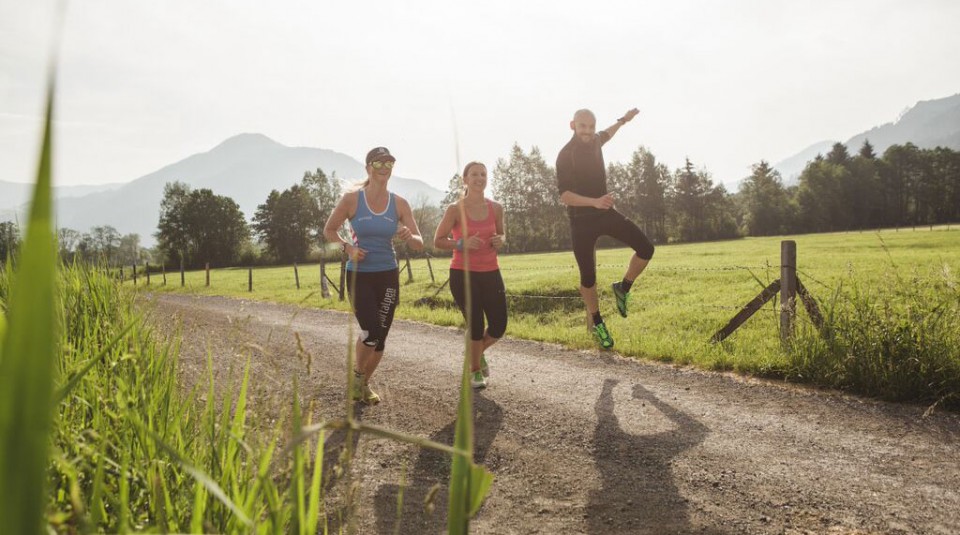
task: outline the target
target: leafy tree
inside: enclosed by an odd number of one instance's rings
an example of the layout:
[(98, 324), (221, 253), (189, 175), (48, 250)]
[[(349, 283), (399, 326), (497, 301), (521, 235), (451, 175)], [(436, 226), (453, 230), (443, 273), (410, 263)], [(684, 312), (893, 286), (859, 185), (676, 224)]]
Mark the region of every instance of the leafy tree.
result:
[(160, 215), (158, 230), (155, 234), (158, 242), (158, 248), (166, 258), (178, 264), (186, 262), (189, 254), (191, 254), (191, 243), (185, 210), (192, 190), (187, 184), (178, 181), (165, 184), (160, 207)]
[(239, 205), (229, 197), (215, 195), (209, 188), (192, 191), (187, 199), (184, 212), (193, 253), (192, 265), (201, 265), (207, 262), (215, 266), (229, 266), (237, 260), (241, 246), (249, 236), (249, 230)]
[(306, 189), (310, 196), (315, 202), (318, 210), (315, 215), (316, 220), (311, 225), (313, 234), (319, 242), (324, 243), (323, 226), (342, 194), (342, 189), (335, 172), (330, 178), (326, 176), (322, 169), (317, 168), (315, 172), (306, 172), (301, 182), (301, 186)]
[(81, 238), (81, 233), (75, 230), (68, 228), (60, 228), (57, 232), (59, 252), (60, 256), (63, 261), (72, 261)]
[(425, 243), (431, 243), (437, 227), (443, 215), (443, 209), (436, 205), (432, 204), (427, 196), (420, 194), (413, 200), (411, 204), (413, 216), (417, 223)]
[(464, 186), (462, 176), (457, 173), (453, 175), (448, 183), (445, 196), (441, 201), (440, 207), (444, 209), (448, 206), (460, 200)]
[(733, 199), (722, 184), (712, 186), (712, 182), (707, 176), (708, 190), (705, 200), (705, 209), (706, 227), (705, 234), (701, 239), (711, 240), (728, 239), (738, 237), (737, 212), (737, 206)]
[(266, 250), (279, 261), (285, 263), (299, 262), (306, 258), (311, 244), (318, 239), (317, 222), (320, 216), (320, 209), (314, 197), (305, 186), (295, 185), (281, 193), (273, 189), (264, 204), (259, 205), (253, 221), (253, 228), (260, 239), (266, 246)]
[(129, 265), (136, 264), (138, 265), (147, 260), (144, 256), (144, 251), (140, 245), (140, 235), (135, 233), (131, 233), (120, 237), (117, 254), (118, 262), (122, 265)]
[(883, 155), (884, 165), (881, 169), (881, 182), (883, 186), (889, 217), (887, 221), (888, 225), (902, 226), (911, 223), (911, 207), (913, 203), (914, 189), (919, 172), (919, 161), (921, 157), (919, 149), (910, 142), (905, 145), (893, 145), (886, 150)]
[(120, 240), (121, 236), (117, 229), (108, 225), (96, 226), (91, 229), (91, 235), (93, 242), (94, 251), (109, 265), (114, 265), (118, 260), (116, 254), (120, 244)]
[(849, 179), (849, 171), (841, 165), (832, 163), (825, 159), (821, 159), (809, 163), (801, 174), (797, 198), (801, 226), (803, 230), (815, 232), (827, 232), (841, 228), (844, 216), (843, 205), (842, 184)]
[(176, 182), (165, 185), (157, 234), (158, 246), (168, 260), (181, 261), (192, 267), (202, 265), (207, 262), (219, 266), (229, 265), (237, 260), (240, 248), (249, 236), (249, 230), (237, 203), (228, 197), (215, 195), (210, 189), (191, 190), (186, 184)]

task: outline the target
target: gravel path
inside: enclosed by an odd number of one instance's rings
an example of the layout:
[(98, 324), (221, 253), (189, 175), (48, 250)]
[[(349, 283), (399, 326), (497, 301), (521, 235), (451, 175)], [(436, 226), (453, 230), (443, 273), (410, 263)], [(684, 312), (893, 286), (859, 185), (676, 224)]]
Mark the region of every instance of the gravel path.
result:
[[(596, 351), (573, 351), (552, 345), (507, 338), (488, 352), (492, 374), (490, 386), (475, 397), (476, 459), (496, 474), (493, 489), (473, 525), (473, 533), (503, 534), (748, 533), (960, 533), (960, 416), (942, 412), (923, 418), (923, 407), (890, 404), (789, 385), (634, 360)], [(343, 313), (224, 298), (159, 294), (145, 298), (153, 322), (162, 333), (182, 332), (181, 373), (186, 388), (205, 378), (209, 353), (219, 385), (234, 384), (248, 356), (251, 360), (250, 403), (260, 425), (270, 424), (289, 409), (295, 375), (305, 404), (312, 404), (314, 421), (343, 414), (344, 362), (350, 316)], [(372, 383), (385, 402), (360, 411), (363, 421), (452, 443), (462, 343), (461, 331), (399, 320), (391, 331), (384, 359)], [(446, 486), (449, 458), (375, 437), (357, 439), (361, 533), (437, 533), (445, 531)], [(431, 514), (422, 505), (435, 484), (440, 484)], [(334, 434), (328, 441), (328, 459), (344, 439)], [(396, 513), (401, 479), (404, 483), (402, 515)]]

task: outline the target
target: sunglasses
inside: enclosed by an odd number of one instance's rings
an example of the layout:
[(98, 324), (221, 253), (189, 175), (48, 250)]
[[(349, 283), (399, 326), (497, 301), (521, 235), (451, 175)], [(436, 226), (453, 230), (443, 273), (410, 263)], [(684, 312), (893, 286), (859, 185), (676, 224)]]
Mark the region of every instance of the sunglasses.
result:
[(375, 161), (370, 164), (374, 169), (383, 169), (381, 168), (392, 169), (394, 166), (395, 162), (391, 161)]

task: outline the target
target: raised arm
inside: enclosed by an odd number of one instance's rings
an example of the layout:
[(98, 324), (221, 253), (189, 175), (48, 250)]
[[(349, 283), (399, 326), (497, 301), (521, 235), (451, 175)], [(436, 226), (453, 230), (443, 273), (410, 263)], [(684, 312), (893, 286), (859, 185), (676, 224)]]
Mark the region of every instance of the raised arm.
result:
[(614, 136), (621, 126), (632, 120), (639, 112), (638, 108), (634, 108), (629, 110), (611, 126), (603, 131), (606, 132), (608, 140)]

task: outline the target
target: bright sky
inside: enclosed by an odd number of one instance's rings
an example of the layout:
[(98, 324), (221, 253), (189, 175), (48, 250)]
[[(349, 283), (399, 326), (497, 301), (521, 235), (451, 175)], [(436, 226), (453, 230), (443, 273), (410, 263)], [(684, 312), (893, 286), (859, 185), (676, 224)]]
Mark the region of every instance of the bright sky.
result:
[[(687, 157), (732, 189), (760, 158), (774, 163), (824, 139), (843, 139), (896, 118), (907, 105), (959, 93), (960, 2), (949, 0), (820, 0), (797, 2), (763, 0), (620, 2), (486, 0), (482, 2), (426, 1), (84, 0), (70, 2), (65, 18), (58, 99), (56, 177), (60, 185), (127, 182), (243, 132), (260, 132), (286, 145), (329, 148), (362, 159), (369, 147), (385, 144), (398, 157), (397, 175), (421, 179), (442, 190), (460, 163), (477, 158), (492, 167), (517, 141), (525, 150), (538, 145), (549, 163), (569, 137), (572, 112), (584, 106), (594, 110), (602, 129), (634, 105), (642, 111), (605, 149), (606, 161), (624, 161), (642, 144), (673, 170)], [(0, 179), (26, 183), (34, 172), (46, 59), (50, 48), (54, 1), (0, 0)]]

